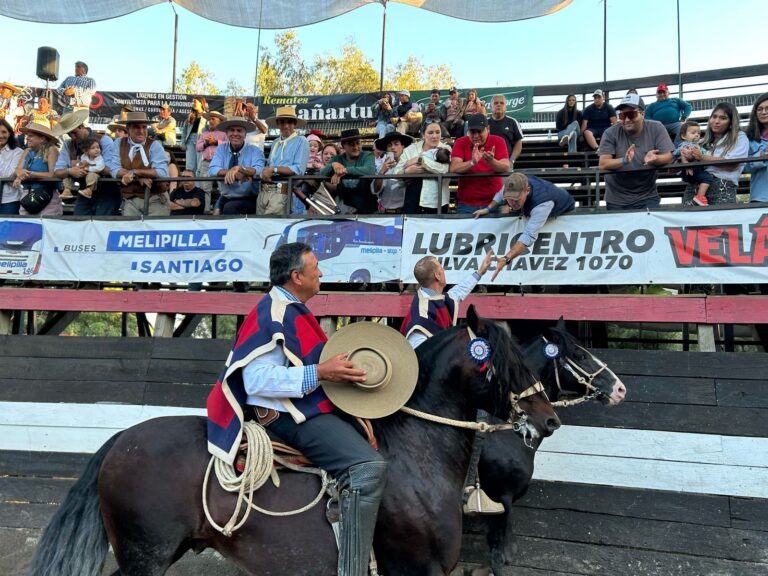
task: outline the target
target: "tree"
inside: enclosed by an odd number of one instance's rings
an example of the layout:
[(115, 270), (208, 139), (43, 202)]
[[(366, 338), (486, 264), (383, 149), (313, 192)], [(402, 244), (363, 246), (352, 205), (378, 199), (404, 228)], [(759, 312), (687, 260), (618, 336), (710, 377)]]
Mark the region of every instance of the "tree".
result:
[(234, 96), (238, 97), (247, 95), (247, 90), (232, 77), (227, 83), (224, 89), (223, 94), (226, 96)]
[(202, 95), (218, 95), (220, 91), (213, 82), (215, 74), (201, 68), (197, 62), (193, 60), (182, 72), (176, 82), (176, 91), (180, 93)]
[(371, 60), (365, 57), (364, 53), (353, 44), (351, 38), (342, 47), (340, 56), (316, 57), (312, 68), (313, 94), (353, 93), (358, 92), (372, 92), (379, 89), (379, 74), (373, 67)]
[(447, 65), (431, 66), (424, 65), (414, 56), (410, 56), (405, 62), (398, 65), (393, 69), (386, 70), (385, 88), (389, 90), (405, 89), (410, 90), (428, 90), (434, 88), (448, 88), (457, 84), (456, 80)]
[(262, 47), (263, 55), (258, 67), (257, 87), (260, 94), (279, 94), (283, 95), (304, 94), (310, 93), (311, 82), (310, 73), (306, 66), (300, 53), (301, 42), (297, 39), (295, 30), (288, 30), (275, 36), (275, 54), (271, 53), (267, 47)]

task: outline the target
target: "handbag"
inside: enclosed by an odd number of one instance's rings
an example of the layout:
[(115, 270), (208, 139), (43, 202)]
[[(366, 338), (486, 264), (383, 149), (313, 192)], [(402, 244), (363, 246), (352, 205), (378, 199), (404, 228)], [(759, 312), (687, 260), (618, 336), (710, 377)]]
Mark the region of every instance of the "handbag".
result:
[(20, 202), (22, 207), (30, 214), (36, 214), (42, 211), (50, 202), (52, 198), (52, 194), (44, 188), (37, 188), (29, 191), (29, 193), (22, 197)]

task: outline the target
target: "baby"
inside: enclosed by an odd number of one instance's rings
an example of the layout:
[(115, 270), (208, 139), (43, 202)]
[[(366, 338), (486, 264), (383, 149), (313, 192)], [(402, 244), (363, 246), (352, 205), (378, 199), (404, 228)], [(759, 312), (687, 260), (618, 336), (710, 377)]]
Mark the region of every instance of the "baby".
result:
[(449, 164), (451, 157), (451, 150), (443, 147), (434, 148), (422, 153), (422, 156), (429, 158), (434, 161), (443, 164)]
[[(700, 167), (682, 169), (681, 175), (682, 179), (686, 182), (698, 185), (696, 194), (691, 201), (700, 206), (708, 206), (707, 192), (713, 180), (712, 174), (706, 170), (706, 167)], [(682, 150), (686, 148), (699, 148), (698, 142), (701, 136), (701, 130), (698, 123), (690, 120), (683, 123), (680, 130), (680, 134), (681, 142), (678, 147), (673, 153), (673, 157), (680, 159), (684, 164), (688, 162), (682, 154)]]
[[(87, 168), (88, 172), (85, 176), (85, 188), (78, 190), (79, 194), (90, 199), (97, 186), (100, 173), (105, 169), (105, 163), (101, 153), (101, 147), (99, 141), (94, 138), (86, 140), (84, 147), (84, 151), (76, 165), (82, 168)], [(81, 184), (74, 179), (68, 177), (63, 180), (64, 189), (61, 196), (64, 198), (70, 198), (73, 196), (71, 190)]]

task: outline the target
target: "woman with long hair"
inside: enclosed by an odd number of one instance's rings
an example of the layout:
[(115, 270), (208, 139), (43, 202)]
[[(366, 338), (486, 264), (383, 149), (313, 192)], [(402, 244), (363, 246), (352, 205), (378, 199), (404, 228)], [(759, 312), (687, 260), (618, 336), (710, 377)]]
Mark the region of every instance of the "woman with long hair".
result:
[(577, 107), (577, 100), (575, 94), (569, 94), (566, 99), (563, 108), (558, 111), (556, 117), (556, 128), (558, 131), (559, 147), (563, 147), (567, 146), (569, 154), (577, 152), (577, 143), (580, 132), (580, 127), (582, 119), (582, 113)]
[[(394, 170), (394, 174), (444, 174), (448, 172), (450, 160), (450, 147), (441, 141), (442, 130), (439, 121), (429, 117), (421, 127), (422, 139), (410, 144), (403, 152)], [(439, 205), (443, 214), (447, 213), (449, 197), (448, 188), (448, 179), (444, 179), (442, 189), (439, 188), (437, 179), (427, 178), (412, 178), (406, 180), (406, 189), (403, 210), (405, 214), (436, 214)]]
[[(9, 178), (15, 176), (21, 158), (24, 154), (24, 150), (19, 146), (12, 126), (4, 119), (0, 119), (0, 178)], [(1, 198), (0, 209), (0, 215), (18, 215), (22, 193), (22, 188), (13, 186), (13, 181), (0, 182), (0, 194)]]
[(749, 156), (762, 158), (762, 160), (746, 164), (745, 171), (751, 173), (750, 184), (750, 202), (768, 202), (768, 91), (757, 98), (750, 113), (749, 122), (746, 131), (746, 135), (749, 141)]
[(190, 170), (196, 174), (198, 165), (198, 153), (196, 149), (196, 144), (200, 134), (205, 130), (206, 122), (204, 115), (209, 112), (206, 99), (202, 96), (197, 96), (192, 101), (192, 108), (187, 117), (182, 136), (182, 144), (186, 150), (185, 169)]
[[(715, 106), (709, 118), (706, 131), (700, 144), (706, 155), (694, 147), (683, 149), (681, 153), (688, 161), (712, 161), (746, 157), (749, 152), (749, 142), (745, 133), (740, 130), (739, 115), (734, 105), (728, 102), (721, 102)], [(707, 169), (713, 176), (713, 181), (707, 192), (708, 205), (736, 204), (739, 178), (744, 168), (742, 163), (711, 165)], [(683, 204), (690, 204), (697, 191), (697, 184), (689, 184), (684, 193)]]
[[(26, 136), (27, 149), (20, 159), (16, 172), (15, 187), (23, 187), (22, 202), (25, 195), (35, 190), (44, 189), (51, 195), (50, 201), (35, 215), (63, 215), (63, 209), (56, 182), (37, 182), (33, 179), (53, 177), (55, 165), (58, 158), (58, 138), (46, 127), (35, 123), (31, 123), (21, 129)], [(22, 205), (19, 210), (20, 215), (31, 215)]]

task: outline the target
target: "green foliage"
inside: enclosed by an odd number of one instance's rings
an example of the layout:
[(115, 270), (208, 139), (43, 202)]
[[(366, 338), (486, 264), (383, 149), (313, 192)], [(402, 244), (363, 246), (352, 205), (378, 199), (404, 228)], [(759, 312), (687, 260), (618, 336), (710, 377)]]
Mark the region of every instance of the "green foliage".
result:
[(181, 73), (176, 82), (176, 92), (179, 93), (201, 95), (216, 95), (220, 93), (213, 81), (215, 76), (215, 73), (202, 69), (198, 63), (193, 60)]
[(412, 90), (429, 90), (435, 88), (446, 89), (457, 84), (456, 80), (447, 65), (443, 64), (436, 66), (427, 66), (422, 63), (414, 56), (410, 56), (405, 62), (400, 64), (393, 69), (387, 69), (385, 80), (385, 88), (389, 90), (405, 89)]
[(233, 96), (237, 97), (246, 96), (248, 92), (245, 87), (240, 84), (232, 77), (227, 83), (222, 93), (226, 96)]

